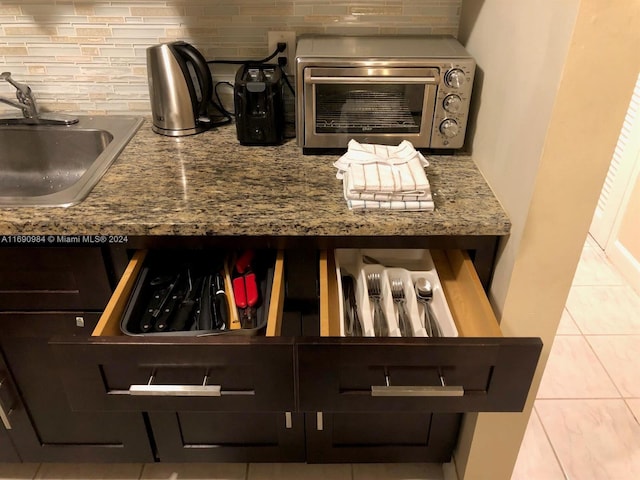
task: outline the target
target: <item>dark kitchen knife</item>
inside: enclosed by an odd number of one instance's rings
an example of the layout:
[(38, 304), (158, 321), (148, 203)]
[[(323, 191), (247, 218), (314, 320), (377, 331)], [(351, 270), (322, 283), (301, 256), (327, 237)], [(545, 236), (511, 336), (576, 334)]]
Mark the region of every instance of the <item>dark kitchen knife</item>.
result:
[(179, 302), (180, 298), (175, 291), (167, 301), (155, 322), (154, 331), (161, 332), (166, 331), (169, 327), (169, 323), (171, 320), (172, 315), (176, 307)]
[(190, 273), (188, 270), (189, 282), (189, 289), (186, 293), (184, 299), (180, 302), (169, 327), (170, 331), (186, 331), (190, 330), (194, 320), (194, 311), (201, 288), (202, 278), (198, 279), (195, 284), (191, 284), (191, 278)]
[(213, 314), (214, 328), (220, 330), (228, 329), (229, 321), (229, 305), (225, 290), (224, 277), (219, 273), (217, 273), (214, 278), (213, 287)]
[(150, 331), (153, 327), (156, 319), (153, 315), (161, 303), (165, 293), (165, 289), (156, 289), (152, 292), (150, 300), (148, 304), (140, 322), (140, 330), (142, 333), (146, 333)]
[[(180, 275), (179, 273), (171, 279), (171, 282), (167, 288), (162, 290), (156, 290), (152, 295), (152, 299), (141, 321), (140, 329), (144, 333), (148, 332), (155, 328), (161, 313), (163, 312), (169, 301), (173, 296), (177, 285), (180, 279)], [(156, 285), (155, 280), (153, 280), (150, 285)]]
[(207, 275), (204, 280), (200, 297), (199, 313), (197, 327), (198, 330), (213, 330), (213, 321), (211, 303), (211, 299), (212, 275)]

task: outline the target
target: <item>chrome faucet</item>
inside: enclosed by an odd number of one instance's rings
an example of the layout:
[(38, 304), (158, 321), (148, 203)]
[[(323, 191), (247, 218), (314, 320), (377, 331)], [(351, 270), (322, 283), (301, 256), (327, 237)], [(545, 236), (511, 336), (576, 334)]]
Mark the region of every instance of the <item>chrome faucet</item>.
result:
[(0, 124), (34, 124), (57, 125), (69, 125), (79, 122), (76, 117), (60, 114), (39, 113), (36, 101), (29, 86), (18, 82), (12, 79), (10, 72), (4, 72), (0, 74), (0, 80), (4, 80), (16, 88), (16, 101), (0, 97), (0, 102), (22, 110), (23, 118), (18, 118), (11, 116), (0, 116)]
[(0, 97), (0, 102), (7, 104), (16, 108), (21, 109), (25, 118), (38, 118), (38, 111), (36, 101), (32, 94), (31, 88), (28, 85), (19, 83), (12, 79), (10, 72), (4, 72), (0, 74), (0, 80), (4, 80), (6, 81), (16, 88), (16, 96), (19, 102), (17, 102)]

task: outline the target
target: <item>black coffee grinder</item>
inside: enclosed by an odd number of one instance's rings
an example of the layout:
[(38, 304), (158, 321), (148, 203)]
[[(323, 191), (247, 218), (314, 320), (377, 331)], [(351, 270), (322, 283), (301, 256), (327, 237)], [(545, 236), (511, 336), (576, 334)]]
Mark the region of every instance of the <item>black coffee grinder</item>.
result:
[(236, 73), (234, 92), (234, 101), (237, 138), (242, 145), (277, 145), (283, 141), (285, 121), (284, 110), (284, 83), (281, 70), (278, 66), (269, 64), (251, 65), (247, 64), (242, 66)]

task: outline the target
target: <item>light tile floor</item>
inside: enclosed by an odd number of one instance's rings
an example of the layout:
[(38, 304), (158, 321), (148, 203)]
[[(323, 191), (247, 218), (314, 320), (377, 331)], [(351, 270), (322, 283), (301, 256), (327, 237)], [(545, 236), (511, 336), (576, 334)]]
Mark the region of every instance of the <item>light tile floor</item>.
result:
[[(588, 239), (583, 250), (580, 262), (544, 375), (512, 480), (634, 480), (640, 477), (640, 297), (626, 284), (593, 241)], [(289, 464), (155, 464), (97, 465), (91, 464), (0, 464), (0, 480), (38, 479), (43, 480), (275, 480), (443, 480), (441, 466), (430, 464), (318, 465)]]
[(589, 237), (585, 244), (561, 322), (539, 390), (532, 415), (515, 469), (512, 480), (633, 480), (640, 477), (640, 296), (626, 284), (594, 241)]

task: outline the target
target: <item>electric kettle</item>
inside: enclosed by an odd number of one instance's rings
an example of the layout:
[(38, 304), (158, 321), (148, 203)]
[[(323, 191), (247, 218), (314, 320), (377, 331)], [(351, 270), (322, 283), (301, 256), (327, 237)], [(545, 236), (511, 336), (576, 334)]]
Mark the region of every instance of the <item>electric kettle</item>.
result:
[(210, 128), (212, 124), (208, 111), (212, 96), (213, 87), (212, 76), (205, 59), (195, 47), (183, 41), (175, 41), (146, 48), (149, 89), (153, 121), (152, 130), (159, 134), (176, 137), (197, 134)]

